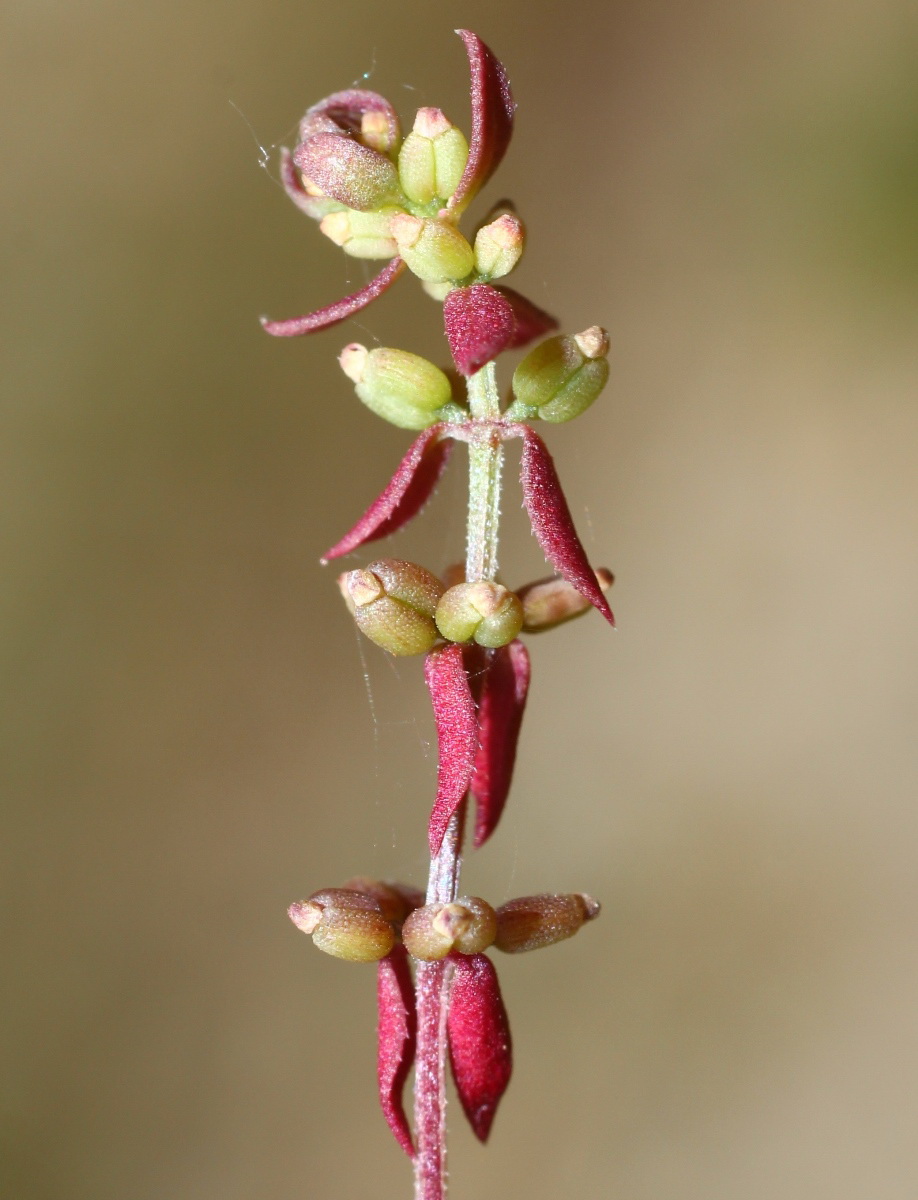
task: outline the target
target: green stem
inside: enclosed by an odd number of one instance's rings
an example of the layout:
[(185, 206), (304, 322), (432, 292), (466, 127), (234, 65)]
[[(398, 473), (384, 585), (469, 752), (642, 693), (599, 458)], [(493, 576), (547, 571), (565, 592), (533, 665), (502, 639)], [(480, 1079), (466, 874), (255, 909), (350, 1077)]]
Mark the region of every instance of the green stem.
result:
[(496, 577), (499, 526), (501, 479), (503, 460), (503, 444), (492, 424), (500, 417), (499, 396), (496, 381), (495, 365), (492, 361), (468, 380), (469, 405), (475, 428), (469, 444), (469, 498), (467, 528), (466, 581), (492, 580)]
[[(448, 962), (420, 962), (417, 968), (416, 993), (418, 1024), (415, 1087), (415, 1131), (417, 1146), (415, 1165), (415, 1200), (447, 1200), (445, 1093), (447, 1052), (446, 1026), (452, 970)], [(466, 580), (493, 580), (496, 576), (503, 446), (493, 424), (501, 417), (494, 363), (488, 364), (468, 380), (468, 397), (474, 427), (469, 443), (469, 492), (466, 557)], [(427, 903), (449, 903), (458, 896), (466, 800), (451, 819), (438, 855), (431, 860), (427, 897)]]

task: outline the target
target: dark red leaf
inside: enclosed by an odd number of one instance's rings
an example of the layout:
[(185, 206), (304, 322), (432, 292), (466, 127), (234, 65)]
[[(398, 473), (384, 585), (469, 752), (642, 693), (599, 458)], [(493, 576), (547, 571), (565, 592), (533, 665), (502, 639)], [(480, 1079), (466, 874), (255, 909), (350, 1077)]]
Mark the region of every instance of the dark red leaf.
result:
[(283, 337), (297, 336), (327, 328), (344, 320), (364, 308), (389, 288), (405, 268), (404, 262), (396, 256), (365, 287), (328, 306), (296, 318), (278, 321), (262, 318), (262, 324), (266, 332), (274, 336)]
[(512, 308), (515, 320), (515, 332), (506, 349), (520, 348), (558, 328), (559, 324), (558, 320), (538, 307), (514, 289), (501, 285), (495, 285), (496, 289), (508, 300)]
[(478, 744), (478, 729), (476, 713), (460, 645), (451, 643), (434, 649), (426, 657), (424, 675), (433, 706), (438, 741), (438, 764), (437, 793), (429, 824), (429, 844), (433, 856), (438, 853), (450, 819), (466, 795), (472, 776)]
[(386, 488), (370, 506), (354, 527), (337, 543), (327, 551), (321, 561), (325, 564), (352, 551), (362, 545), (393, 533), (400, 529), (419, 512), (431, 495), (445, 466), (452, 447), (452, 441), (439, 438), (445, 426), (440, 422), (423, 431), (412, 444)]
[(396, 1139), (409, 1156), (414, 1157), (414, 1148), (403, 1101), (403, 1088), (415, 1057), (417, 1028), (414, 987), (408, 964), (408, 956), (403, 946), (397, 945), (378, 965), (377, 991), (378, 1011), (378, 1045), (377, 1072), (380, 1100), (385, 1118)]
[(614, 616), (598, 583), (575, 529), (550, 453), (541, 438), (529, 426), (521, 426), (524, 443), (521, 468), (521, 479), (524, 501), (534, 533), (549, 563), (597, 609), (614, 627)]
[(470, 66), (470, 89), (472, 112), (472, 128), (469, 157), (458, 187), (449, 202), (449, 208), (462, 211), (481, 187), (485, 184), (501, 161), (511, 140), (515, 106), (504, 66), (477, 35), (467, 30), (456, 30), (464, 43)]
[(496, 289), (486, 284), (477, 284), (469, 287), (456, 288), (448, 294), (444, 303), (444, 321), (446, 334), (454, 361), (459, 371), (466, 376), (473, 374), (513, 343), (516, 327), (512, 304)]
[(447, 1020), (447, 1030), (452, 1072), (462, 1106), (476, 1136), (483, 1142), (487, 1140), (498, 1104), (509, 1082), (512, 1070), (512, 1050), (508, 1020), (494, 966), (484, 954), (454, 956), (454, 973)]
[(393, 146), (397, 143), (400, 135), (398, 116), (389, 102), (383, 97), (375, 92), (359, 89), (350, 89), (330, 95), (311, 107), (300, 122), (299, 133), (300, 141), (304, 142), (319, 132), (341, 132), (358, 138), (361, 132), (362, 117), (370, 112), (383, 114)]
[(524, 644), (518, 640), (489, 653), (479, 685), (478, 721), (479, 725), (479, 746), (475, 761), (471, 790), (476, 802), (476, 816), (474, 842), (477, 849), (491, 836), (501, 816), (511, 784), (519, 734), (525, 707), (530, 680), (530, 659)]

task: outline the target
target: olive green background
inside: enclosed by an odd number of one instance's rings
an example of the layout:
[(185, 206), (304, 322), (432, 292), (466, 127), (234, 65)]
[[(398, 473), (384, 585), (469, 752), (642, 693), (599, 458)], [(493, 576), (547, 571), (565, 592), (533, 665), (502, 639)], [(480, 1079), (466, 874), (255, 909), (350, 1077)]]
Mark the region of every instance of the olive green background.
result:
[[(467, 867), (467, 887), (495, 901), (539, 890), (587, 890), (605, 902), (602, 920), (550, 952), (498, 961), (516, 1041), (516, 1073), (485, 1151), (454, 1121), (455, 1200), (912, 1200), (918, 1192), (916, 990), (916, 566), (918, 14), (908, 0), (631, 0), (625, 3), (314, 4), (266, 0), (137, 4), (6, 0), (2, 44), (2, 636), (4, 707), (2, 1194), (13, 1200), (346, 1200), (410, 1195), (409, 1171), (375, 1107), (373, 970), (321, 957), (285, 920), (286, 903), (357, 871), (420, 882), (436, 754), (417, 661), (392, 662), (356, 636), (320, 556), (381, 488), (409, 440), (359, 406), (334, 357), (351, 338), (446, 356), (435, 307), (410, 279), (351, 323), (310, 340), (275, 342), (256, 323), (329, 303), (365, 276), (289, 204), (276, 182), (276, 154), (308, 104), (363, 77), (402, 110), (435, 103), (467, 127), (466, 64), (453, 26), (474, 27), (507, 63), (520, 106), (513, 150), (473, 214), (507, 193), (529, 227), (529, 254), (514, 283), (576, 330), (597, 321), (611, 329), (613, 374), (606, 396), (580, 421), (547, 432), (590, 557), (614, 569), (615, 636), (594, 616), (533, 642), (534, 685), (514, 794), (498, 835)], [(462, 555), (462, 453), (425, 516), (385, 548), (438, 569)], [(504, 570), (512, 584), (546, 573), (519, 509), (514, 455), (507, 475)]]

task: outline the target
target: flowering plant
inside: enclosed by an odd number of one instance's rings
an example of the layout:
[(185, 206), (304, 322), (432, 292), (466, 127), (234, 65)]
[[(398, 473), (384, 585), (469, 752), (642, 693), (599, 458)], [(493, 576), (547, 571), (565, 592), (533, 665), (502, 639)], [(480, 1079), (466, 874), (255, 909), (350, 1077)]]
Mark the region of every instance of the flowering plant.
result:
[[(385, 1118), (400, 1145), (415, 1162), (415, 1200), (443, 1200), (446, 1194), (445, 1083), (448, 1060), (463, 1110), (478, 1138), (486, 1140), (511, 1073), (511, 1034), (489, 948), (513, 954), (546, 946), (571, 936), (600, 911), (588, 895), (547, 893), (513, 900), (495, 909), (480, 897), (459, 895), (460, 868), (468, 800), (475, 801), (473, 843), (477, 849), (494, 833), (508, 796), (530, 680), (530, 657), (521, 636), (554, 627), (594, 607), (614, 625), (605, 595), (613, 576), (591, 566), (577, 534), (551, 456), (532, 422), (560, 423), (582, 414), (596, 399), (608, 378), (608, 338), (598, 325), (573, 336), (553, 335), (557, 321), (502, 282), (524, 253), (525, 228), (510, 204), (499, 205), (468, 240), (459, 229), (460, 217), (502, 160), (512, 134), (515, 107), (504, 67), (475, 33), (459, 30), (470, 64), (472, 124), (470, 141), (436, 108), (421, 108), (407, 137), (390, 102), (373, 92), (354, 89), (333, 94), (310, 108), (300, 124), (298, 146), (281, 154), (281, 176), (287, 194), (346, 254), (388, 263), (365, 287), (324, 308), (293, 319), (262, 322), (268, 333), (285, 338), (334, 326), (378, 298), (407, 270), (443, 305), (444, 329), (457, 376), (407, 350), (347, 345), (338, 360), (362, 401), (385, 420), (418, 433), (384, 491), (322, 559), (326, 563), (400, 530), (430, 498), (456, 441), (467, 443), (470, 463), (466, 558), (442, 578), (416, 563), (384, 557), (339, 577), (342, 594), (361, 632), (392, 655), (424, 655), (424, 677), (432, 702), (438, 745), (437, 789), (426, 828), (431, 860), (426, 894), (408, 885), (357, 877), (290, 906), (289, 917), (320, 948), (347, 961), (377, 961), (379, 1094)], [(497, 580), (498, 525), (504, 443), (522, 439), (521, 487), (533, 533), (557, 576), (512, 591)], [(494, 360), (503, 352), (537, 342), (513, 373), (511, 400), (501, 406)], [(415, 1068), (413, 1131), (402, 1098), (411, 1067)]]

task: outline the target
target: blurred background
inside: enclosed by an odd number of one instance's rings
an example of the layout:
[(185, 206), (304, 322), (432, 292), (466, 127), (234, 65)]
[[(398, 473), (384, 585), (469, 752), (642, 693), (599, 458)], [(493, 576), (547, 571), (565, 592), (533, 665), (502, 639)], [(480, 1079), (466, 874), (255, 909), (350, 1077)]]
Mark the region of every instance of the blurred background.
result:
[[(918, 1193), (915, 736), (918, 443), (918, 11), (906, 0), (651, 0), (372, 5), (252, 0), (145, 4), (10, 0), (3, 16), (2, 635), (4, 710), (2, 1193), (14, 1200), (335, 1200), (410, 1196), (409, 1170), (376, 1109), (373, 970), (320, 956), (284, 917), (288, 902), (358, 872), (421, 883), (436, 754), (419, 662), (393, 662), (356, 635), (320, 556), (378, 493), (408, 442), (358, 404), (334, 360), (346, 340), (401, 346), (445, 361), (436, 308), (410, 280), (348, 324), (309, 340), (273, 341), (259, 330), (258, 314), (287, 317), (331, 301), (366, 277), (290, 205), (277, 183), (277, 155), (307, 105), (358, 80), (392, 98), (408, 124), (417, 105), (436, 104), (468, 128), (467, 67), (455, 25), (476, 29), (507, 63), (519, 105), (516, 142), (472, 216), (509, 194), (529, 226), (530, 250), (513, 283), (576, 330), (598, 321), (612, 331), (614, 377), (585, 418), (548, 434), (590, 557), (614, 569), (615, 636), (594, 615), (530, 643), (536, 672), (514, 795), (497, 837), (467, 865), (466, 887), (496, 902), (540, 890), (586, 890), (604, 901), (602, 921), (550, 952), (498, 961), (515, 1034), (517, 1071), (485, 1151), (453, 1121), (455, 1199), (604, 1197), (639, 1200), (912, 1200)], [(437, 569), (462, 556), (464, 474), (461, 455), (426, 515), (384, 548)], [(502, 566), (511, 584), (546, 574), (523, 519), (511, 460)]]

